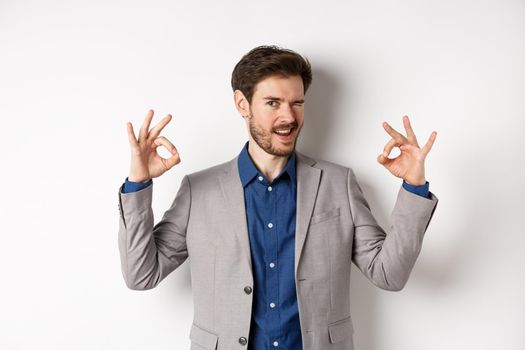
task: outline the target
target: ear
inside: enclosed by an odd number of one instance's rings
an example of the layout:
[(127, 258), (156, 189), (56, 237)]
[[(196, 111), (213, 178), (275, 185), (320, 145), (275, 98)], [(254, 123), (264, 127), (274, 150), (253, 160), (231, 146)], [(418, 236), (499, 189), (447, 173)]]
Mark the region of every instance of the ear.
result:
[(235, 90), (234, 93), (234, 100), (235, 106), (236, 108), (243, 118), (248, 116), (249, 114), (249, 103), (244, 94), (239, 90)]

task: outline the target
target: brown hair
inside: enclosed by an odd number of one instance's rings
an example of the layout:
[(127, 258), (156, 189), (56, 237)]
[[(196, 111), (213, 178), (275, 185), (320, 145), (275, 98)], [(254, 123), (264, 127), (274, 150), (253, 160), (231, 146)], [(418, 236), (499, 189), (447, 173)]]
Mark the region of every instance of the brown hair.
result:
[(270, 46), (264, 45), (253, 49), (242, 57), (235, 67), (232, 73), (231, 84), (233, 91), (240, 90), (250, 103), (253, 95), (256, 84), (267, 77), (274, 75), (286, 77), (297, 75), (301, 75), (305, 94), (312, 81), (312, 77), (311, 66), (308, 60), (292, 50), (286, 49), (273, 45)]

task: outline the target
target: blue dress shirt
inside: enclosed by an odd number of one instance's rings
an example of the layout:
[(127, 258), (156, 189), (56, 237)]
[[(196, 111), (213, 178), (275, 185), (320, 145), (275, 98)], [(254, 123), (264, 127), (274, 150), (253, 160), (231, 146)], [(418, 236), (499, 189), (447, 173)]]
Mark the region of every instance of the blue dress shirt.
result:
[[(252, 315), (248, 347), (249, 350), (272, 350), (277, 349), (302, 350), (301, 332), (296, 293), (294, 267), (296, 216), (296, 195), (297, 189), (296, 166), (296, 153), (292, 153), (282, 171), (271, 183), (255, 166), (248, 152), (248, 142), (246, 142), (238, 158), (239, 175), (244, 191), (247, 224), (250, 244), (254, 282), (253, 292)], [(124, 193), (138, 191), (152, 184), (152, 180), (143, 183), (131, 182), (127, 178), (122, 188)], [(429, 194), (429, 183), (419, 186), (410, 185), (403, 180), (403, 187), (409, 191), (427, 198)]]
[(247, 142), (239, 155), (238, 164), (240, 179), (243, 186), (254, 282), (254, 294), (252, 306), (252, 316), (248, 348), (252, 350), (266, 350), (275, 349), (302, 350), (301, 332), (295, 286), (294, 261), (296, 217), (296, 153), (292, 153), (280, 174), (270, 183), (264, 174), (259, 172), (249, 155)]

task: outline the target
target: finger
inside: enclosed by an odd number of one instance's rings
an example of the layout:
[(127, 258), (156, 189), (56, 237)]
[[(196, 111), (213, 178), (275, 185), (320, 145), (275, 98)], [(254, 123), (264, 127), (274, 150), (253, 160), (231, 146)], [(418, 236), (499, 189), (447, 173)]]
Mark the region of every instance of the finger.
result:
[(157, 148), (159, 146), (164, 146), (169, 152), (173, 154), (173, 155), (178, 154), (178, 152), (176, 148), (168, 139), (163, 136), (162, 136), (155, 138), (154, 142)]
[(177, 153), (171, 157), (167, 159), (166, 160), (167, 165), (168, 169), (170, 169), (174, 166), (181, 162), (180, 155)]
[(138, 143), (134, 132), (133, 127), (131, 122), (127, 122), (127, 128), (128, 138), (131, 146), (138, 146)]
[(397, 140), (401, 144), (405, 143), (407, 140), (404, 136), (391, 127), (387, 122), (383, 122), (383, 126), (386, 132), (393, 138)]
[(435, 131), (433, 131), (430, 136), (427, 142), (422, 149), (423, 154), (426, 156), (430, 151), (435, 140), (437, 136), (437, 132)]
[(148, 138), (153, 139), (157, 138), (164, 127), (170, 122), (172, 118), (171, 114), (169, 114), (161, 120), (149, 133)]
[(391, 159), (385, 156), (383, 155), (385, 154), (381, 154), (377, 157), (377, 161), (381, 164), (387, 167), (388, 167), (389, 164), (395, 160), (393, 159)]
[(394, 147), (396, 146), (398, 141), (395, 139), (391, 139), (384, 147), (383, 153), (381, 154), (385, 157), (389, 157), (388, 156), (391, 152)]
[(403, 118), (403, 121), (404, 127), (406, 131), (408, 140), (412, 142), (414, 144), (419, 147), (416, 136), (411, 126), (409, 118), (405, 115)]
[(180, 162), (180, 156), (177, 149), (176, 148), (168, 139), (162, 136), (160, 136), (154, 140), (155, 145), (159, 146), (163, 146), (172, 153), (172, 157), (165, 159), (165, 160), (169, 169)]
[(139, 133), (139, 141), (140, 141), (144, 142), (147, 138), (148, 134), (148, 132), (152, 118), (153, 118), (154, 111), (151, 108), (146, 115), (146, 116), (143, 123)]

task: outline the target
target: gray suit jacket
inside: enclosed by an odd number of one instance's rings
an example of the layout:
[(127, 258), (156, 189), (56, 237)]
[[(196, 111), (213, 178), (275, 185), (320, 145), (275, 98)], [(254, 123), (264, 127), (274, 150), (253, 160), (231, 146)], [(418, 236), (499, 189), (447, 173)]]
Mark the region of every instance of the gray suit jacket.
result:
[[(156, 226), (152, 210), (152, 186), (133, 193), (119, 193), (120, 220), (118, 238), (122, 272), (127, 287), (140, 291), (153, 288), (189, 257), (192, 289), (194, 297), (194, 317), (190, 332), (191, 349), (241, 350), (249, 334), (253, 295), (247, 286), (253, 287), (251, 257), (243, 193), (236, 157), (228, 162), (184, 176), (175, 199)], [(295, 258), (295, 277), (303, 345), (304, 350), (353, 349), (353, 327), (350, 311), (350, 274), (352, 261), (373, 284), (383, 289), (395, 291), (401, 290), (406, 283), (420, 251), (424, 234), (439, 200), (431, 192), (429, 200), (400, 188), (387, 234), (378, 224), (372, 214), (352, 169), (326, 161), (315, 160), (297, 152), (297, 192)]]

